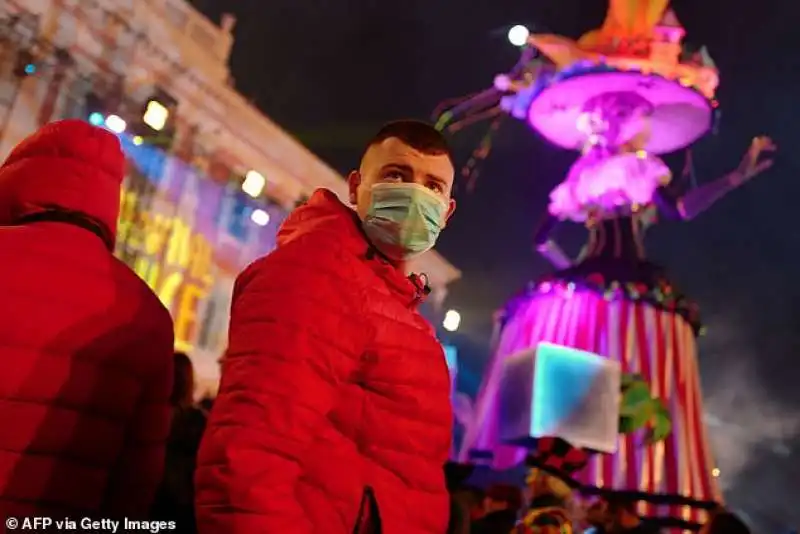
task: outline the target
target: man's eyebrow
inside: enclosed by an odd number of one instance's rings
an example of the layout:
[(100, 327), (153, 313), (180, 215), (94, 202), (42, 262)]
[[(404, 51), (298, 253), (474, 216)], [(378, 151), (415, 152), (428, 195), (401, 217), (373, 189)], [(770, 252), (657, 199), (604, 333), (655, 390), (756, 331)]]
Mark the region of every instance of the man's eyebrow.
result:
[(407, 164), (395, 163), (389, 163), (382, 166), (381, 169), (382, 171), (392, 169), (396, 169), (404, 171), (413, 174), (414, 170), (411, 166)]

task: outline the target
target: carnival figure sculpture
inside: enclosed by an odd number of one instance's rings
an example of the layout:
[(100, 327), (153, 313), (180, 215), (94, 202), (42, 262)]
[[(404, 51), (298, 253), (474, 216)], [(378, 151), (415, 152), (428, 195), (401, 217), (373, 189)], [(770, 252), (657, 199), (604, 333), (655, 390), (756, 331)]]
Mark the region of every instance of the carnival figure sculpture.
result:
[[(704, 425), (695, 340), (701, 328), (698, 307), (674, 286), (661, 267), (646, 258), (643, 234), (660, 217), (689, 221), (772, 165), (769, 155), (777, 148), (769, 137), (756, 137), (738, 167), (731, 173), (699, 187), (679, 189), (659, 155), (686, 148), (711, 130), (717, 102), (714, 97), (719, 75), (706, 50), (689, 54), (681, 45), (683, 30), (665, 1), (614, 0), (604, 27), (575, 42), (561, 36), (533, 35), (528, 42), (546, 58), (545, 64), (496, 79), (495, 87), (505, 93), (500, 105), (514, 116), (524, 120), (552, 144), (581, 151), (565, 180), (551, 192), (547, 214), (535, 235), (535, 245), (559, 270), (533, 284), (507, 304), (501, 317), (495, 351), (475, 403), (474, 416), (461, 447), (462, 459), (474, 452), (492, 452), (494, 468), (508, 468), (521, 462), (527, 452), (501, 443), (497, 412), (500, 382), (505, 359), (544, 341), (591, 352), (619, 362), (623, 372), (641, 375), (667, 407), (673, 425), (671, 434), (659, 443), (643, 444), (635, 434), (621, 436), (617, 453), (594, 457), (578, 475), (583, 482), (608, 488), (678, 495), (709, 502), (720, 498), (712, 473), (714, 467)], [(584, 223), (590, 236), (577, 261), (568, 258), (554, 241), (552, 232), (560, 221)], [(625, 26), (624, 21), (638, 21), (634, 28)]]

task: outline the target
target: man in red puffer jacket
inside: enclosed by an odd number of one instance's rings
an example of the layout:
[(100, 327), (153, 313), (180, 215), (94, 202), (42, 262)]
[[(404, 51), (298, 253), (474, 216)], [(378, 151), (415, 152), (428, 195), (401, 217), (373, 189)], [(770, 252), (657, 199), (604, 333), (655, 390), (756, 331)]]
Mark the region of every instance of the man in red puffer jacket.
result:
[(248, 267), (239, 277), (234, 290), (228, 351), (223, 364), (222, 382), (201, 447), (195, 481), (198, 524), (202, 534), (290, 533), (295, 534), (350, 534), (360, 532), (391, 534), (444, 534), (448, 525), (449, 501), (443, 472), (451, 441), (450, 379), (442, 348), (416, 308), (428, 291), (419, 276), (406, 277), (405, 261), (431, 248), (455, 206), (451, 196), (454, 177), (453, 163), (442, 135), (427, 124), (404, 120), (386, 125), (369, 144), (358, 171), (349, 175), (351, 209), (326, 190), (317, 191), (306, 204), (293, 212), (279, 231), (277, 250)]
[(77, 520), (84, 516), (145, 518), (163, 469), (164, 443), (169, 430), (173, 340), (171, 317), (157, 298), (135, 274), (113, 256), (125, 159), (115, 135), (80, 121), (50, 123), (16, 147), (0, 169), (0, 296), (0, 518), (42, 516)]

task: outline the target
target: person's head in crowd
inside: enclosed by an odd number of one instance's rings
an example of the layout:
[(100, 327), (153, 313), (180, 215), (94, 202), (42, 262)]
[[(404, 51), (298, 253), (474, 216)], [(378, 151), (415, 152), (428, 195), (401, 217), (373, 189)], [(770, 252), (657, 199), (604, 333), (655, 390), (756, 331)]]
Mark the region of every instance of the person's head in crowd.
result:
[(484, 500), (485, 494), (483, 490), (477, 487), (467, 486), (461, 489), (458, 493), (459, 496), (465, 503), (469, 511), (470, 520), (473, 521), (481, 518), (484, 514)]
[(495, 512), (504, 511), (512, 512), (516, 514), (522, 507), (522, 492), (517, 486), (508, 484), (496, 484), (491, 486), (486, 490), (483, 503), (485, 514), (490, 514)]
[(16, 225), (35, 217), (80, 225), (99, 236), (110, 253), (114, 251), (120, 207), (120, 189), (125, 172), (125, 159), (119, 141), (113, 133), (80, 120), (63, 120), (46, 124), (15, 147), (0, 168), (0, 225)]
[(461, 499), (459, 499), (457, 494), (452, 494), (450, 500), (450, 515), (447, 530), (447, 534), (470, 534), (470, 527), (471, 521), (467, 504)]
[(632, 528), (638, 525), (641, 521), (636, 510), (636, 502), (631, 500), (612, 497), (608, 499), (607, 510), (608, 517), (612, 524), (619, 530), (623, 530)]
[(720, 510), (711, 514), (708, 520), (700, 531), (700, 534), (750, 534), (750, 529), (737, 515), (726, 510)]
[(174, 357), (174, 376), (171, 400), (172, 405), (176, 407), (187, 407), (192, 405), (194, 401), (194, 395), (195, 381), (193, 365), (190, 358), (184, 352), (175, 352)]
[(584, 519), (587, 524), (598, 529), (606, 529), (604, 528), (611, 523), (611, 517), (608, 507), (608, 503), (604, 499), (599, 499), (586, 508)]
[(412, 120), (402, 120), (385, 124), (368, 144), (358, 169), (348, 175), (349, 198), (362, 222), (364, 230), (372, 245), (393, 262), (399, 264), (432, 248), (455, 208), (455, 202), (452, 197), (455, 169), (451, 151), (442, 134), (429, 124)]
[(543, 470), (536, 468), (532, 468), (529, 473), (526, 481), (529, 494), (531, 499), (546, 496), (551, 496), (563, 500), (568, 500), (572, 494), (572, 489), (561, 479)]

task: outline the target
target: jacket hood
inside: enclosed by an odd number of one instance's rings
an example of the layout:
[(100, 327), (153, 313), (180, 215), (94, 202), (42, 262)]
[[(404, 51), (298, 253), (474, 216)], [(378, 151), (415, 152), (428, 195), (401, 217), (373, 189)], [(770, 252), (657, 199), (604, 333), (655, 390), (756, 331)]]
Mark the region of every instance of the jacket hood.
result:
[(353, 210), (343, 204), (333, 192), (325, 189), (318, 189), (312, 195), (307, 202), (291, 212), (278, 231), (277, 240), (278, 246), (285, 245), (301, 236), (310, 233), (323, 232), (335, 235), (339, 241), (351, 248), (355, 248), (363, 252), (369, 246), (359, 228), (357, 216)]
[(294, 210), (283, 223), (277, 235), (277, 243), (279, 247), (307, 234), (316, 233), (328, 235), (331, 240), (343, 248), (349, 253), (361, 258), (370, 265), (371, 269), (380, 277), (403, 299), (414, 305), (421, 303), (429, 292), (425, 276), (411, 275), (407, 277), (379, 253), (369, 242), (361, 229), (360, 222), (356, 213), (341, 202), (333, 192), (325, 189), (317, 189), (306, 203)]
[(0, 225), (14, 224), (31, 215), (52, 210), (69, 212), (86, 217), (99, 224), (115, 239), (120, 205), (120, 191), (125, 169), (125, 158), (118, 139), (112, 133), (79, 120), (66, 120), (48, 124), (16, 146), (0, 169)]

